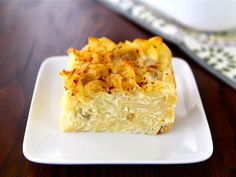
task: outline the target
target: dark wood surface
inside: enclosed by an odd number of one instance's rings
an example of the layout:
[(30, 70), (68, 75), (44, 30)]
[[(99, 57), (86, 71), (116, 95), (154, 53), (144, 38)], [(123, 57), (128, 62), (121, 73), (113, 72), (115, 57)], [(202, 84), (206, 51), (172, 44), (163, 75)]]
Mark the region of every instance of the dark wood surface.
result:
[(67, 48), (72, 47), (81, 48), (86, 42), (88, 36), (105, 36), (114, 40), (114, 41), (131, 40), (137, 37), (148, 38), (152, 35), (131, 22), (113, 12), (93, 0), (65, 1), (0, 1), (0, 177), (21, 177), (36, 176), (40, 177), (57, 176), (145, 176), (171, 176), (192, 177), (203, 176), (207, 177), (236, 176), (236, 92), (210, 74), (194, 62), (174, 45), (167, 43), (175, 56), (183, 57), (190, 65), (195, 75), (207, 116), (213, 139), (214, 147), (213, 157), (202, 163), (183, 165), (103, 165), (81, 166), (47, 165), (34, 163), (27, 160), (24, 156), (22, 150), (22, 145), (28, 114), (36, 77), (40, 65), (45, 58), (56, 55), (64, 55)]

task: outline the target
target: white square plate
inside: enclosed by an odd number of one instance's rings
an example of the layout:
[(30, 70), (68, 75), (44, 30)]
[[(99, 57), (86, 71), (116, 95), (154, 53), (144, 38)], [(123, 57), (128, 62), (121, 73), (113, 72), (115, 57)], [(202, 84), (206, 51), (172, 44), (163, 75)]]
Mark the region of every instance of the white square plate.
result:
[(67, 57), (63, 56), (56, 56), (45, 60), (40, 68), (37, 79), (28, 118), (23, 145), (23, 152), (26, 158), (33, 162), (52, 164), (174, 164), (199, 162), (208, 159), (211, 155), (213, 151), (212, 139), (207, 121), (195, 80), (189, 65), (184, 60), (173, 58), (173, 66), (176, 78), (178, 99), (176, 115), (176, 120), (173, 128), (169, 133), (153, 136), (136, 134), (114, 133), (62, 133), (59, 126), (60, 108), (60, 100), (63, 93), (63, 82), (59, 75), (59, 71), (66, 67)]

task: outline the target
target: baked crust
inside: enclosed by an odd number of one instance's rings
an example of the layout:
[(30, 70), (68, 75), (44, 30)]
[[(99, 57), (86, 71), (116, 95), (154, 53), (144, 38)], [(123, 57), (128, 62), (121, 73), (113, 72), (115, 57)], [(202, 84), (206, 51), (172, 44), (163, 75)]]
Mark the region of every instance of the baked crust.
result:
[(172, 123), (170, 123), (160, 128), (159, 132), (157, 132), (157, 134), (161, 134), (166, 133), (171, 130), (174, 124)]

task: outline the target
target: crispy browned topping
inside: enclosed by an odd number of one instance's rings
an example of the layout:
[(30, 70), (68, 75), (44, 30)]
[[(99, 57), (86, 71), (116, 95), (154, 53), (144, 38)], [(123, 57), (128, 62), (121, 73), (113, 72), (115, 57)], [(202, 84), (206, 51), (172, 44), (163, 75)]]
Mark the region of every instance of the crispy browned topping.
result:
[(68, 70), (64, 70), (60, 73), (64, 80), (65, 84), (65, 89), (71, 91), (72, 95), (81, 94), (93, 94), (102, 91), (109, 93), (116, 91), (127, 91), (140, 90), (144, 92), (149, 91), (153, 91), (157, 88), (160, 88), (161, 81), (164, 79), (163, 75), (167, 76), (168, 73), (163, 74), (165, 69), (170, 63), (171, 54), (169, 50), (162, 41), (162, 39), (158, 37), (154, 37), (149, 40), (137, 39), (132, 42), (129, 41), (121, 42), (117, 44), (106, 38), (89, 38), (89, 43), (83, 49), (79, 51), (73, 48), (68, 49), (68, 54), (70, 58)]

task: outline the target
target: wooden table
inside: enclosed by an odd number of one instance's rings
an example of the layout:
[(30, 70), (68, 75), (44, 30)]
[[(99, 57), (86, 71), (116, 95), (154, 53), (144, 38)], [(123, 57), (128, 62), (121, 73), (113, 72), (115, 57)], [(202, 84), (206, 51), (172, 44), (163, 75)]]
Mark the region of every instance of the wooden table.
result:
[(195, 164), (181, 165), (117, 165), (68, 166), (48, 165), (33, 163), (29, 161), (23, 156), (22, 149), (22, 144), (31, 100), (37, 73), (40, 66), (44, 59), (50, 56), (59, 55), (64, 55), (67, 48), (72, 46), (80, 49), (87, 41), (87, 36), (105, 36), (116, 41), (131, 40), (138, 37), (144, 38), (148, 38), (152, 36), (150, 33), (92, 0), (68, 1), (58, 1), (53, 2), (39, 1), (7, 1), (1, 1), (0, 4), (0, 177), (19, 177), (36, 176), (40, 177), (57, 176), (126, 176), (182, 176), (191, 177), (202, 176), (206, 177), (210, 176), (214, 177), (225, 176), (236, 177), (236, 91), (232, 89), (214, 77), (194, 62), (174, 45), (167, 43), (175, 56), (183, 57), (190, 65), (195, 75), (207, 116), (213, 139), (214, 147), (214, 151), (212, 157), (207, 161)]

